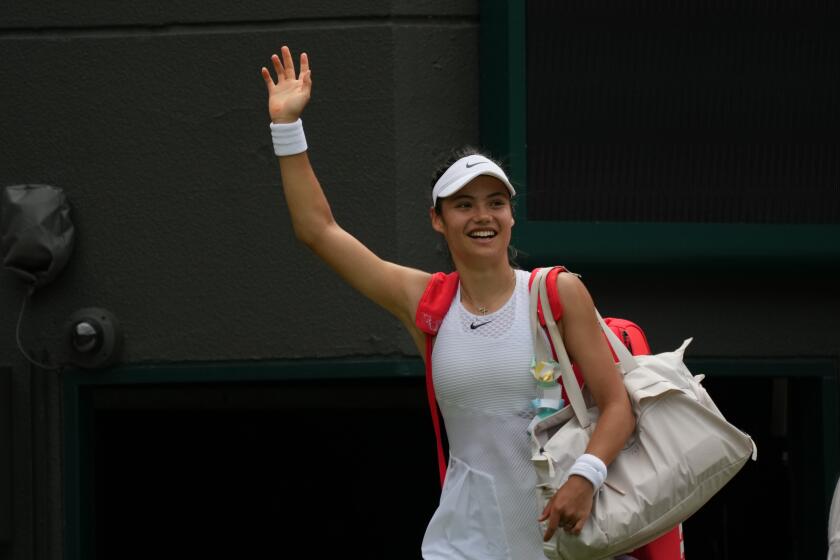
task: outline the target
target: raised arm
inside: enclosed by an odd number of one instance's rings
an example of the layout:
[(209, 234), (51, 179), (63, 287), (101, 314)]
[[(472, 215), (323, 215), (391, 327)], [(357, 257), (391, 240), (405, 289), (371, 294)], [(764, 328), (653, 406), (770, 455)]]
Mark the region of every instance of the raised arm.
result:
[[(340, 227), (334, 219), (328, 202), (304, 151), (298, 154), (278, 157), (283, 188), (296, 237), (321, 258), (354, 288), (399, 318), (409, 329), (417, 343), (419, 334), (414, 327), (414, 313), (430, 274), (382, 260), (359, 241)], [(287, 46), (281, 48), (282, 61), (275, 53), (271, 58), (277, 80), (273, 79), (270, 71), (265, 66), (260, 70), (268, 92), (268, 108), (272, 123), (296, 123), (310, 98), (312, 87), (311, 71), (307, 54), (303, 52), (300, 57), (300, 73), (296, 76), (292, 55)]]

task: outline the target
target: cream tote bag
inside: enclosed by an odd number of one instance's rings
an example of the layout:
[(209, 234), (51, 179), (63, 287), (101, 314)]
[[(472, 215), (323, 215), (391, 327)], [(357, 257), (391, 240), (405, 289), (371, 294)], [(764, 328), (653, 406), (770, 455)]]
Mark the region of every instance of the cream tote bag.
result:
[[(614, 462), (609, 465), (606, 481), (595, 497), (592, 512), (579, 536), (571, 535), (561, 529), (543, 546), (546, 557), (559, 560), (594, 560), (611, 558), (639, 547), (671, 529), (697, 511), (739, 471), (749, 458), (756, 459), (758, 450), (750, 437), (726, 421), (700, 382), (704, 376), (693, 376), (683, 362), (683, 353), (692, 339), (687, 340), (675, 351), (652, 355), (633, 356), (596, 312), (599, 322), (620, 362), (616, 364), (623, 378), (637, 422), (636, 430)], [(546, 418), (536, 417), (530, 428), (532, 457), (537, 474), (537, 499), (541, 511), (568, 477), (567, 472), (585, 450), (600, 413), (581, 392), (557, 326), (551, 312), (544, 313), (549, 336), (557, 354), (557, 361), (553, 360), (537, 320), (537, 302), (540, 297), (544, 311), (550, 309), (546, 288), (547, 267), (539, 272), (531, 290), (530, 317), (535, 349), (535, 365), (545, 371), (553, 368), (553, 380), (561, 377), (571, 403)]]

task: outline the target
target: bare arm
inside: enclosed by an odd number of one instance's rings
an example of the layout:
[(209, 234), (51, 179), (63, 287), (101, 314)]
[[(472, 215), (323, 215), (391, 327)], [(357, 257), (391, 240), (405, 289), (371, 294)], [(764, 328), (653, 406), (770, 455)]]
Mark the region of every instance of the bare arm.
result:
[[(623, 381), (615, 368), (612, 355), (598, 323), (591, 297), (582, 282), (573, 274), (560, 274), (557, 278), (557, 287), (565, 308), (562, 320), (563, 339), (570, 357), (579, 367), (600, 411), (600, 415), (586, 452), (598, 457), (607, 465), (614, 460), (635, 428), (635, 421)], [(569, 532), (579, 534), (591, 510), (594, 487), (589, 481), (574, 474), (558, 491), (543, 513), (540, 520), (549, 520), (549, 528), (544, 538), (550, 539), (558, 525), (570, 524)]]
[(613, 357), (596, 318), (594, 303), (582, 282), (573, 274), (559, 274), (557, 280), (559, 293), (564, 305), (563, 327), (565, 343), (571, 359), (579, 366), (589, 389), (600, 411), (599, 419), (586, 452), (596, 455), (607, 464), (613, 461), (635, 428), (635, 420), (623, 382), (615, 367)]
[[(416, 341), (418, 335), (414, 331), (414, 312), (430, 274), (382, 260), (359, 241), (340, 227), (334, 219), (328, 202), (311, 166), (306, 152), (300, 154), (278, 157), (284, 193), (296, 237), (335, 270), (348, 284), (399, 318), (410, 330)], [(276, 83), (267, 67), (263, 67), (261, 73), (267, 88), (269, 112), (273, 123), (292, 123), (299, 118), (311, 95), (312, 83), (308, 57), (304, 52), (300, 58), (300, 74), (296, 78), (293, 58), (287, 46), (281, 48), (282, 59), (272, 54), (272, 62), (277, 78)]]

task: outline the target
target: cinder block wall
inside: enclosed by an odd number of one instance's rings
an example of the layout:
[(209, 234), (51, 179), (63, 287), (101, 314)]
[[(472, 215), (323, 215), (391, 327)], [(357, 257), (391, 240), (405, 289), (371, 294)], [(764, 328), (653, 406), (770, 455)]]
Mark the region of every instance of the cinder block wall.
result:
[[(160, 4), (25, 2), (11, 0), (0, 15), (0, 106), (0, 184), (45, 183), (65, 188), (73, 208), (78, 243), (70, 264), (54, 283), (37, 292), (24, 318), (23, 343), (42, 358), (58, 359), (63, 322), (78, 308), (96, 306), (113, 311), (125, 330), (124, 363), (256, 360), (363, 355), (415, 355), (414, 346), (396, 321), (346, 287), (293, 239), (270, 141), (265, 90), (258, 70), (283, 43), (310, 54), (315, 94), (304, 115), (311, 159), (341, 224), (384, 258), (431, 270), (446, 267), (427, 217), (430, 178), (436, 162), (451, 147), (478, 142), (478, 6), (476, 1), (423, 1), (211, 3), (188, 1)], [(15, 323), (25, 288), (6, 271), (0, 277), (0, 365), (12, 367), (13, 433), (13, 526), (11, 542), (0, 543), (0, 559), (62, 558), (62, 484), (60, 379), (54, 374), (30, 370), (15, 348)]]

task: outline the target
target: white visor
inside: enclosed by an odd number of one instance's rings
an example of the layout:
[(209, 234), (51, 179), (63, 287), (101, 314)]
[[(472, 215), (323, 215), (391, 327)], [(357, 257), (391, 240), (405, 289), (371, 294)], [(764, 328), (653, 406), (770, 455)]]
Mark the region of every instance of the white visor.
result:
[(432, 192), (432, 205), (436, 205), (437, 199), (447, 197), (454, 194), (466, 185), (473, 179), (481, 175), (487, 175), (498, 178), (507, 188), (512, 197), (516, 194), (507, 176), (499, 166), (484, 156), (478, 155), (470, 155), (458, 160), (449, 167), (434, 185)]

